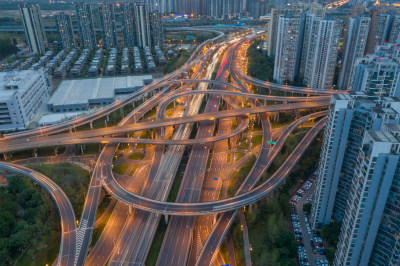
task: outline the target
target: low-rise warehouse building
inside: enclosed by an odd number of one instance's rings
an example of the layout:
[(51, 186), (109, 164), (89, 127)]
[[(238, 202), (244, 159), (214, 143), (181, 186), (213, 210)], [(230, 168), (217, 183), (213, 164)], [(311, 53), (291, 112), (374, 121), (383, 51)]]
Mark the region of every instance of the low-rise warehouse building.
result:
[(115, 100), (116, 94), (131, 93), (140, 89), (146, 84), (152, 83), (153, 79), (152, 75), (143, 75), (141, 76), (130, 76), (106, 78), (70, 80), (64, 80), (53, 95), (47, 105), (49, 110), (53, 112), (66, 112), (87, 111), (92, 106), (102, 106), (110, 104)]

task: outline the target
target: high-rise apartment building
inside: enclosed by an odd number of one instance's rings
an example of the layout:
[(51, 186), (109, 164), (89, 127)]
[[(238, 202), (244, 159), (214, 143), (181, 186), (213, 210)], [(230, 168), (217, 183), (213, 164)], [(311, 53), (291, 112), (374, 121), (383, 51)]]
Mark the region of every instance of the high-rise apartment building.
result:
[(288, 14), (284, 16), (280, 16), (278, 26), (277, 36), (276, 53), (274, 67), (274, 72), (273, 77), (275, 81), (279, 83), (283, 83), (289, 81), (293, 81), (298, 73), (300, 56), (301, 56), (301, 49), (302, 41), (301, 37), (302, 25), (302, 17), (298, 15), (290, 15)]
[(243, 0), (209, 0), (208, 3), (208, 8), (207, 6), (208, 11), (207, 14), (213, 17), (218, 18), (223, 18), (228, 19), (232, 17), (236, 17), (240, 15), (243, 11), (245, 6), (245, 1)]
[(135, 23), (136, 37), (136, 41), (139, 47), (143, 48), (147, 46), (151, 47), (150, 21), (149, 8), (147, 4), (136, 4), (135, 7)]
[(149, 18), (150, 24), (151, 38), (152, 44), (153, 46), (157, 46), (161, 47), (163, 44), (163, 28), (161, 18), (162, 20), (162, 14), (159, 12), (151, 12), (150, 15), (150, 20)]
[(126, 2), (128, 3), (122, 3), (121, 17), (122, 19), (122, 29), (123, 33), (124, 45), (130, 47), (134, 47), (135, 45), (135, 31), (134, 8), (134, 4), (132, 3)]
[(40, 12), (40, 8), (38, 4), (19, 4), (19, 11), (23, 25), (26, 38), (31, 52), (39, 54), (44, 54), (47, 46), (47, 42), (44, 25), (41, 16)]
[(376, 55), (370, 55), (364, 58), (360, 58), (357, 64), (354, 91), (351, 95), (337, 95), (333, 97), (330, 106), (329, 121), (325, 132), (318, 172), (318, 178), (312, 213), (313, 228), (319, 228), (323, 225), (329, 224), (331, 220), (341, 221), (345, 215), (345, 210), (358, 154), (365, 132), (369, 130), (382, 130), (384, 123), (398, 124), (398, 113), (400, 113), (400, 100), (396, 96), (400, 94), (399, 81), (400, 70), (397, 62), (399, 53), (395, 45), (389, 44), (377, 47)]
[(333, 81), (337, 59), (339, 40), (342, 27), (341, 23), (330, 17), (323, 19), (311, 15), (306, 18), (303, 42), (301, 65), (300, 73), (304, 78), (304, 84), (314, 89), (321, 90), (327, 90), (332, 88)]
[(370, 13), (371, 20), (367, 43), (366, 48), (366, 53), (373, 53), (376, 45), (380, 45), (389, 39), (387, 39), (392, 27), (394, 19), (394, 16), (400, 14), (400, 8), (392, 5), (377, 4), (379, 5), (374, 5)]
[(117, 36), (115, 19), (114, 4), (110, 3), (99, 3), (99, 9), (101, 26), (103, 41), (103, 45), (104, 47), (109, 49), (116, 46), (117, 44)]
[[(378, 131), (371, 130), (366, 133), (359, 149), (356, 160), (354, 174), (349, 191), (348, 200), (335, 256), (334, 265), (371, 265), (370, 259), (376, 239), (379, 226), (382, 220), (384, 210), (393, 182), (397, 186), (400, 165), (399, 158), (400, 146), (399, 131), (378, 130)], [(383, 261), (379, 261), (377, 265), (390, 265), (388, 264), (382, 264), (384, 261), (389, 262), (387, 258)], [(394, 206), (393, 210), (398, 212), (398, 208)], [(398, 226), (394, 231), (400, 233)], [(396, 197), (400, 196), (399, 190)]]
[(275, 55), (278, 35), (277, 36), (278, 31), (278, 27), (279, 21), (280, 16), (288, 14), (297, 15), (309, 13), (307, 14), (313, 14), (317, 17), (323, 18), (325, 15), (325, 9), (321, 4), (307, 3), (298, 2), (292, 4), (289, 6), (283, 6), (285, 7), (280, 6), (277, 8), (272, 9), (271, 14), (271, 19), (268, 25), (268, 31), (267, 44), (268, 56), (272, 56)]
[(76, 5), (76, 11), (79, 28), (79, 31), (81, 39), (81, 44), (84, 48), (88, 48), (90, 49), (96, 47), (96, 39), (93, 20), (92, 13), (92, 9), (90, 5), (86, 3), (82, 2), (77, 2)]
[(349, 89), (353, 81), (354, 75), (354, 67), (356, 59), (364, 56), (367, 40), (370, 23), (370, 18), (361, 16), (359, 16), (354, 18), (350, 18), (348, 24), (344, 56), (341, 71), (340, 70), (338, 85), (339, 89)]
[(395, 15), (393, 19), (389, 36), (388, 41), (390, 43), (398, 43), (396, 42), (400, 41), (400, 15)]
[(59, 12), (55, 17), (57, 29), (59, 36), (63, 49), (70, 50), (74, 48), (75, 48), (75, 43), (73, 30), (71, 16), (63, 12)]
[(356, 60), (354, 81), (352, 85), (352, 91), (363, 91), (368, 95), (370, 99), (376, 100), (380, 100), (384, 97), (389, 96), (400, 97), (400, 53), (397, 44), (387, 44), (377, 46), (374, 54), (369, 54)]
[(377, 46), (375, 55), (368, 55), (357, 60), (353, 90), (349, 95), (333, 95), (329, 108), (328, 121), (324, 136), (321, 155), (317, 173), (317, 180), (311, 215), (311, 221), (313, 229), (319, 229), (333, 221), (342, 223), (341, 231), (333, 265), (396, 265), (400, 263), (399, 250), (400, 192), (399, 188), (400, 174), (399, 149), (400, 145), (400, 99), (396, 96), (400, 94), (398, 85), (400, 72), (398, 59), (399, 53), (396, 45), (392, 44)]

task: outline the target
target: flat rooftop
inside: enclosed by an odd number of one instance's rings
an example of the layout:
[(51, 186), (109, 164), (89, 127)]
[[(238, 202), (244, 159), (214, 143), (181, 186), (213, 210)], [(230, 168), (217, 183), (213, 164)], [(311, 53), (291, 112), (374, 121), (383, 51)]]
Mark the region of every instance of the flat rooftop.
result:
[(142, 75), (138, 76), (134, 76), (112, 77), (87, 79), (63, 80), (51, 98), (48, 103), (48, 108), (53, 111), (58, 108), (68, 107), (69, 111), (80, 110), (87, 109), (89, 105), (103, 105), (111, 103), (115, 100), (115, 95), (119, 93), (130, 93), (142, 88), (146, 84), (153, 82), (153, 77), (150, 75)]
[(386, 142), (397, 143), (399, 142), (397, 138), (393, 136), (390, 132), (384, 131), (368, 131), (368, 132), (374, 141), (379, 142)]
[(21, 70), (23, 71), (0, 72), (0, 99), (5, 100), (13, 95), (17, 92), (22, 93), (30, 88), (33, 83), (41, 76), (41, 72), (33, 70)]

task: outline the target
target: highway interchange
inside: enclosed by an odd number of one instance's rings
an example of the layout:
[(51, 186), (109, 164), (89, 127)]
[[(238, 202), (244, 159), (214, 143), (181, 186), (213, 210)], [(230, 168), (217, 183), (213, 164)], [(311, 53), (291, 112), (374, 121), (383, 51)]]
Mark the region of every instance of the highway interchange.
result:
[[(246, 44), (265, 33), (249, 31), (233, 37), (225, 37), (224, 32), (203, 28), (182, 28), (178, 30), (195, 30), (216, 32), (218, 36), (199, 45), (186, 64), (172, 73), (164, 76), (127, 97), (90, 114), (51, 126), (6, 135), (0, 138), (0, 153), (6, 154), (19, 150), (35, 149), (41, 147), (77, 144), (100, 143), (103, 147), (93, 172), (83, 211), (78, 226), (71, 204), (62, 190), (49, 178), (28, 168), (5, 162), (0, 162), (0, 168), (27, 176), (43, 186), (51, 195), (57, 204), (61, 216), (62, 234), (59, 256), (55, 263), (61, 265), (144, 265), (160, 220), (164, 214), (169, 223), (156, 265), (208, 265), (224, 263), (219, 247), (240, 209), (272, 194), (282, 183), (315, 137), (320, 133), (326, 122), (326, 111), (317, 111), (328, 107), (331, 95), (338, 91), (320, 91), (265, 82), (248, 76), (241, 70)], [(263, 140), (256, 162), (234, 197), (218, 200), (222, 184), (221, 178), (216, 182), (210, 182), (210, 174), (216, 177), (223, 177), (226, 161), (226, 152), (229, 148), (228, 143), (249, 128), (256, 118), (261, 121)], [(155, 148), (145, 154), (150, 157), (151, 164), (142, 164), (132, 180), (127, 184), (119, 183), (112, 171), (113, 159), (119, 143), (153, 144)], [(318, 120), (278, 170), (265, 182), (258, 184), (263, 174), (271, 164), (292, 132), (308, 120)], [(118, 201), (111, 217), (99, 240), (89, 253), (98, 204), (101, 202), (103, 188)], [(275, 144), (271, 145), (272, 135), (269, 117), (280, 112), (296, 112), (297, 109), (311, 113), (297, 119), (283, 130)], [(77, 131), (76, 127), (92, 123), (131, 103), (135, 107), (117, 126)], [(189, 150), (189, 156), (176, 202), (166, 202), (185, 150)], [(253, 94), (247, 85), (252, 85), (291, 95), (281, 96)], [(155, 121), (139, 120), (154, 107), (157, 111)], [(158, 133), (154, 138), (139, 138), (140, 132), (154, 130)], [(170, 117), (165, 117), (167, 106), (180, 101)], [(194, 127), (198, 131), (195, 137), (189, 138)], [(211, 168), (207, 172), (207, 163), (211, 156)], [(236, 121), (237, 127), (232, 129), (232, 121)], [(216, 221), (216, 213), (222, 213)], [(213, 80), (213, 72), (217, 73)]]

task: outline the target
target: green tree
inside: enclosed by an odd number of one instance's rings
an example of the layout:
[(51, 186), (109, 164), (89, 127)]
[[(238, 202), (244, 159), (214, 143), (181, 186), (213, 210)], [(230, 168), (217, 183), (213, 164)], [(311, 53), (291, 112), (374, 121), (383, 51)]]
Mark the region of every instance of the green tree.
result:
[(11, 260), (10, 254), (9, 249), (8, 251), (9, 239), (7, 238), (0, 238), (0, 261), (5, 264), (8, 264)]
[(14, 216), (11, 213), (7, 212), (1, 212), (0, 215), (0, 237), (8, 237), (10, 234), (15, 225), (16, 221)]
[(14, 53), (18, 52), (18, 48), (14, 45), (12, 43), (10, 39), (0, 39), (0, 60), (4, 59), (5, 58), (10, 55), (14, 54)]
[(326, 254), (326, 257), (331, 264), (333, 262), (336, 250), (334, 247), (330, 247), (325, 250)]
[(336, 247), (338, 241), (338, 237), (340, 233), (341, 223), (334, 222), (322, 228), (321, 234), (324, 240), (325, 240), (332, 246)]
[(303, 205), (303, 209), (306, 214), (310, 215), (311, 211), (312, 204), (310, 203), (306, 203)]

